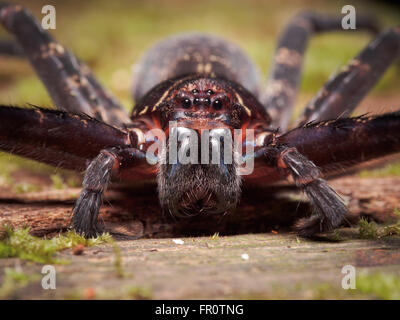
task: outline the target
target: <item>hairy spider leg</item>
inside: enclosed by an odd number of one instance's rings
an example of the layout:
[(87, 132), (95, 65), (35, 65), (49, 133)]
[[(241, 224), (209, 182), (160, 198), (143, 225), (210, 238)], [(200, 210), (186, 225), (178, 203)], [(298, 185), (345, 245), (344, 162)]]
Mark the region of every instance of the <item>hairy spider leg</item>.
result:
[(88, 238), (98, 236), (103, 230), (102, 226), (98, 224), (97, 218), (103, 201), (104, 192), (113, 176), (120, 176), (121, 171), (137, 166), (138, 168), (145, 163), (145, 154), (135, 148), (110, 148), (101, 150), (97, 157), (92, 160), (86, 170), (83, 182), (83, 188), (79, 197), (73, 209), (73, 215), (71, 220), (71, 224), (75, 231), (76, 231)]
[(119, 147), (129, 147), (128, 133), (122, 131), (88, 116), (70, 114), (63, 111), (37, 108), (30, 109), (0, 106), (0, 150), (26, 157), (52, 165), (63, 168), (81, 171), (85, 170), (88, 162), (99, 154), (102, 149), (112, 146)]
[(95, 236), (99, 231), (96, 223), (104, 192), (113, 173), (116, 176), (125, 171), (136, 176), (144, 167), (149, 168), (145, 153), (135, 148), (138, 141), (135, 131), (125, 132), (85, 115), (70, 114), (63, 111), (37, 108), (33, 109), (27, 109), (12, 107), (0, 106), (0, 150), (22, 156), (58, 167), (79, 171), (85, 170), (82, 192), (73, 210), (72, 225), (76, 230), (88, 237)]
[[(336, 17), (326, 16), (307, 11), (295, 16), (291, 19), (281, 35), (273, 58), (272, 68), (265, 87), (262, 93), (260, 100), (273, 120), (272, 127), (280, 128), (283, 133), (288, 127), (300, 82), (304, 55), (309, 40), (312, 35), (327, 31), (342, 30), (341, 21), (341, 17)], [(366, 30), (375, 33), (379, 31), (375, 20), (367, 16), (357, 15), (357, 30)]]
[(49, 33), (44, 30), (30, 12), (19, 5), (0, 3), (0, 21), (5, 28), (15, 36), (34, 69), (46, 87), (53, 101), (60, 110), (76, 113), (84, 113), (114, 126), (121, 127), (130, 122), (128, 114), (112, 95), (103, 88), (93, 76), (88, 66), (79, 61), (72, 53), (57, 42), (53, 38)]
[(371, 117), (340, 118), (341, 119), (312, 123), (299, 127), (271, 140), (255, 152), (256, 161), (263, 161), (264, 166), (280, 170), (283, 175), (291, 175), (297, 185), (302, 188), (310, 199), (314, 209), (314, 213), (310, 218), (299, 221), (296, 226), (300, 235), (309, 236), (318, 232), (331, 230), (342, 222), (346, 211), (340, 198), (322, 178), (322, 173), (326, 174), (342, 170), (366, 161), (395, 153), (400, 151), (400, 111)]
[(311, 121), (319, 121), (332, 119), (349, 116), (364, 97), (379, 80), (390, 65), (400, 57), (400, 27), (394, 27), (382, 33), (367, 46), (338, 73), (330, 78), (315, 96), (307, 105), (298, 121), (299, 126)]

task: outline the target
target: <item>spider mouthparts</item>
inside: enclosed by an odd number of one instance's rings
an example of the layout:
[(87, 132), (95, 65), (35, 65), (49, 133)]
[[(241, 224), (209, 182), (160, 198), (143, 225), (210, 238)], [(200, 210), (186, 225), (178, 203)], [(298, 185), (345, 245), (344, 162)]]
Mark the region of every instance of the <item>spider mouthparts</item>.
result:
[(189, 192), (185, 193), (179, 202), (179, 207), (175, 211), (175, 216), (191, 216), (213, 214), (218, 214), (223, 213), (226, 209), (226, 202), (224, 201), (214, 193), (209, 191), (198, 190), (197, 192)]

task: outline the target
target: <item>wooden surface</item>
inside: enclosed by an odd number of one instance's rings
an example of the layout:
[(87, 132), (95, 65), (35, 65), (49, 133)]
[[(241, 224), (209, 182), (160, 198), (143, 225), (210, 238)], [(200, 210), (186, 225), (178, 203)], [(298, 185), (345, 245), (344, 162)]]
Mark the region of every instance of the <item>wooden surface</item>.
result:
[[(358, 272), (378, 272), (400, 276), (400, 239), (395, 237), (390, 239), (362, 240), (357, 237), (357, 222), (360, 216), (380, 222), (388, 221), (394, 218), (394, 209), (400, 205), (400, 178), (359, 178), (354, 176), (331, 181), (332, 186), (343, 196), (349, 207), (349, 214), (340, 232), (342, 241), (334, 242), (324, 239), (313, 241), (298, 238), (289, 229), (296, 218), (307, 214), (310, 208), (300, 193), (290, 188), (270, 188), (245, 191), (241, 205), (233, 214), (224, 217), (214, 216), (175, 221), (168, 216), (163, 217), (152, 185), (131, 190), (125, 189), (109, 191), (100, 215), (106, 230), (114, 234), (121, 251), (122, 265), (126, 277), (118, 278), (115, 268), (115, 250), (108, 245), (84, 249), (83, 255), (73, 255), (72, 250), (65, 250), (59, 254), (61, 258), (72, 262), (66, 265), (57, 265), (57, 290), (47, 291), (40, 288), (40, 281), (32, 282), (23, 290), (13, 292), (14, 298), (141, 298), (145, 291), (150, 298), (310, 298), (374, 298), (374, 295), (354, 291), (350, 292), (341, 288), (341, 268), (348, 264), (355, 266)], [(17, 227), (30, 226), (32, 233), (39, 236), (55, 234), (68, 228), (72, 205), (80, 189), (70, 188), (55, 190), (45, 185), (42, 191), (30, 193), (18, 193), (3, 187), (0, 191), (0, 223), (7, 222)], [(0, 263), (0, 268), (17, 266), (27, 273), (40, 275), (41, 265), (4, 258)], [(177, 237), (185, 242), (181, 245), (174, 242)], [(249, 260), (243, 259), (242, 254), (248, 254)]]

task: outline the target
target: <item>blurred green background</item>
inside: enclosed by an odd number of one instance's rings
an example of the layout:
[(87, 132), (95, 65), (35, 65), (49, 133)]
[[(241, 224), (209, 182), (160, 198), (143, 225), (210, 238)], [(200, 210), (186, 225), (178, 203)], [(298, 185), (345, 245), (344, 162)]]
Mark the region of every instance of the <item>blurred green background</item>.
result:
[[(202, 31), (214, 33), (236, 42), (244, 49), (260, 68), (263, 74), (267, 75), (277, 38), (286, 21), (299, 11), (309, 8), (318, 12), (341, 15), (341, 9), (348, 1), (237, 1), (233, 0), (213, 1), (209, 0), (195, 1), (173, 0), (135, 1), (72, 1), (29, 0), (31, 1), (9, 1), (22, 4), (31, 10), (36, 17), (42, 18), (41, 9), (43, 5), (51, 4), (56, 6), (56, 30), (51, 31), (58, 41), (71, 49), (79, 57), (88, 63), (103, 84), (112, 91), (129, 111), (133, 104), (130, 97), (131, 69), (134, 62), (155, 42), (170, 34), (188, 31)], [(346, 32), (321, 34), (312, 38), (306, 56), (301, 91), (296, 107), (297, 112), (306, 104), (333, 72), (337, 70), (360, 51), (370, 41), (371, 36), (365, 33)], [(0, 57), (0, 103), (22, 105), (29, 103), (42, 106), (53, 106), (50, 98), (28, 63), (22, 59)], [(399, 87), (400, 83), (399, 68), (398, 64), (391, 68), (373, 91), (363, 102), (362, 111), (378, 112), (400, 109), (400, 98)], [(372, 13), (378, 18), (384, 28), (396, 25), (400, 20), (400, 7), (394, 7), (382, 1), (351, 1), (357, 13)], [(0, 37), (11, 37), (2, 28)], [(6, 155), (7, 160), (16, 158)], [(399, 171), (390, 169), (395, 175)], [(28, 166), (33, 166), (33, 162), (28, 162)]]

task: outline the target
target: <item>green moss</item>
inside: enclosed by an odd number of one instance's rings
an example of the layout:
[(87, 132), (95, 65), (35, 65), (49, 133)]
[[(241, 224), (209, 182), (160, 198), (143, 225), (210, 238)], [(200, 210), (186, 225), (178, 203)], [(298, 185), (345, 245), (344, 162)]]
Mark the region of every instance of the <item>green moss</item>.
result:
[(345, 240), (338, 229), (335, 229), (334, 231), (328, 234), (327, 233), (326, 240), (333, 242), (340, 242)]
[(383, 228), (381, 232), (381, 236), (383, 237), (390, 236), (400, 236), (400, 212), (396, 207), (394, 210), (394, 213), (397, 217), (397, 222), (393, 224), (385, 226)]
[(365, 219), (363, 218), (361, 218), (359, 222), (359, 234), (360, 238), (365, 239), (377, 239), (378, 237), (378, 231), (377, 226), (375, 222), (369, 222)]
[[(394, 221), (396, 222), (388, 225), (379, 226), (374, 222), (368, 222), (365, 218), (361, 218), (359, 222), (359, 237), (363, 239), (378, 239), (391, 236), (400, 236), (400, 220)], [(394, 210), (395, 215), (399, 215), (398, 208)]]
[(8, 258), (17, 257), (24, 260), (28, 260), (40, 263), (59, 263), (63, 262), (55, 258), (55, 255), (58, 251), (74, 247), (79, 244), (82, 244), (86, 246), (93, 246), (110, 242), (112, 238), (109, 234), (105, 234), (96, 238), (86, 239), (80, 235), (72, 231), (67, 232), (65, 235), (61, 234), (59, 236), (49, 239), (35, 237), (29, 234), (29, 228), (23, 229), (14, 229), (5, 225), (3, 231), (3, 238), (0, 242), (0, 258)]
[(382, 234), (382, 237), (393, 236), (400, 236), (400, 223), (397, 223), (397, 224), (384, 227)]
[(369, 274), (359, 275), (356, 279), (356, 286), (358, 290), (365, 294), (371, 294), (380, 299), (400, 299), (400, 277), (395, 275), (379, 273), (374, 274)]

